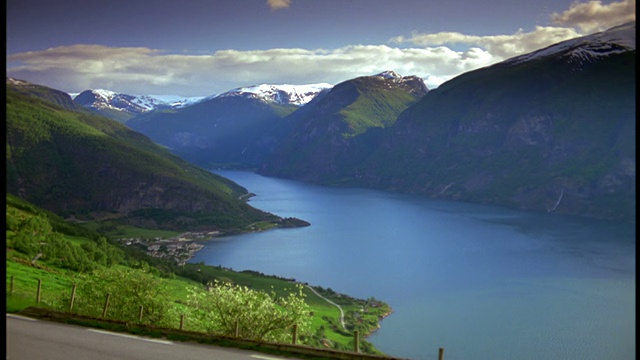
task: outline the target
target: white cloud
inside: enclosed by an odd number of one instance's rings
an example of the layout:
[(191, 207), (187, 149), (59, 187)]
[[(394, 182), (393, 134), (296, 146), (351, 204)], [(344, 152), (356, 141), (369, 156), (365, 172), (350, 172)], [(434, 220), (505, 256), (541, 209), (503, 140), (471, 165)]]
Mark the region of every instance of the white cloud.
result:
[(567, 26), (580, 28), (583, 32), (587, 34), (608, 29), (626, 22), (635, 21), (636, 4), (635, 0), (623, 0), (619, 2), (614, 2), (604, 5), (598, 0), (595, 0), (584, 3), (574, 2), (569, 9), (561, 13), (552, 13), (551, 18), (552, 22), (557, 25)]
[(385, 45), (366, 45), (349, 46), (331, 50), (277, 49), (247, 51), (225, 50), (206, 55), (165, 54), (157, 50), (144, 48), (119, 48), (91, 45), (75, 45), (7, 56), (7, 75), (70, 92), (78, 92), (88, 89), (102, 88), (132, 94), (168, 94), (190, 96), (205, 96), (223, 92), (236, 87), (265, 83), (278, 84), (305, 84), (325, 82), (334, 84), (363, 75), (370, 75), (390, 69), (404, 75), (417, 75), (425, 78), (427, 85), (434, 88), (445, 80), (466, 71), (491, 64), (499, 60), (486, 51), (475, 47), (461, 53), (444, 47), (402, 49)]
[(285, 8), (287, 8), (290, 6), (291, 0), (267, 0), (267, 5), (273, 10), (277, 10)]
[(635, 0), (624, 0), (604, 5), (598, 0), (583, 3), (574, 2), (567, 11), (560, 13), (553, 13), (550, 17), (551, 22), (558, 26), (536, 26), (533, 31), (527, 32), (520, 29), (513, 34), (484, 36), (468, 35), (456, 32), (443, 32), (426, 34), (414, 33), (409, 37), (397, 36), (388, 41), (393, 44), (410, 44), (416, 46), (436, 46), (462, 44), (483, 49), (496, 59), (502, 60), (528, 53), (554, 44), (569, 39), (607, 29), (631, 21), (635, 21)]
[(543, 48), (561, 41), (576, 37), (580, 35), (574, 30), (569, 28), (549, 27), (536, 26), (533, 32), (524, 32), (520, 30), (511, 35), (503, 35), (483, 36), (467, 35), (455, 32), (444, 32), (429, 34), (419, 34), (415, 33), (410, 37), (406, 38), (401, 36), (390, 39), (390, 43), (409, 43), (420, 46), (429, 46), (461, 44), (482, 48), (498, 59), (505, 59), (520, 55)]
[[(388, 45), (355, 45), (332, 49), (281, 48), (249, 51), (223, 50), (210, 54), (168, 54), (155, 49), (143, 48), (122, 48), (93, 45), (65, 46), (7, 56), (7, 75), (69, 92), (78, 92), (88, 89), (102, 88), (130, 94), (159, 94), (189, 96), (206, 96), (220, 93), (239, 87), (264, 83), (300, 85), (325, 82), (334, 84), (360, 76), (370, 75), (387, 70), (393, 70), (403, 75), (416, 75), (422, 77), (430, 88), (435, 88), (443, 82), (463, 73), (537, 50), (564, 40), (583, 35), (571, 27), (537, 26), (527, 33), (521, 29), (510, 35), (478, 36), (452, 32), (425, 34), (415, 33), (408, 37), (400, 36), (391, 39)], [(593, 24), (619, 24), (628, 18), (628, 11), (635, 8), (635, 0), (623, 0), (622, 2), (603, 5), (596, 1), (581, 4), (575, 3), (565, 13), (552, 15), (553, 22), (580, 27), (584, 31), (595, 28)], [(267, 1), (270, 6), (288, 7), (291, 0), (277, 1)]]

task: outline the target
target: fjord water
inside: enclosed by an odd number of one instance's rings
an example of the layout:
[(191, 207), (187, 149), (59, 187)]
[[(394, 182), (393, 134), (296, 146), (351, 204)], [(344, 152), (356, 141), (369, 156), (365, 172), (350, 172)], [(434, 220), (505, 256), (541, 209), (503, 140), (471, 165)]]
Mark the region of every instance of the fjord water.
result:
[(254, 270), (328, 288), (359, 298), (374, 297), (389, 304), (395, 312), (381, 322), (382, 327), (367, 339), (390, 356), (414, 359), (438, 359), (438, 348), (445, 348), (445, 360), (474, 359), (560, 359), (564, 360), (607, 359), (635, 359), (635, 265), (635, 225), (513, 210), (492, 206), (442, 201), (372, 190), (321, 187), (288, 180), (264, 177), (250, 172), (213, 171), (235, 181), (257, 195), (250, 200), (251, 206), (285, 217), (296, 217), (310, 222), (312, 226), (214, 238), (189, 262), (223, 266), (237, 270)]

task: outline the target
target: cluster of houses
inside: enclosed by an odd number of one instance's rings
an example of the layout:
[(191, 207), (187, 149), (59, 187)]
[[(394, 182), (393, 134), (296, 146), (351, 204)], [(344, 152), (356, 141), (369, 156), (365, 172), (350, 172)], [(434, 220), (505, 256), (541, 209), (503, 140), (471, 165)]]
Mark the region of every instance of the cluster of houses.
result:
[(194, 256), (196, 252), (202, 249), (204, 245), (193, 242), (193, 240), (205, 240), (219, 234), (218, 232), (187, 232), (175, 238), (165, 239), (157, 237), (152, 239), (136, 238), (122, 238), (118, 241), (127, 246), (135, 246), (145, 251), (149, 255), (155, 257), (174, 261), (179, 265), (183, 265)]

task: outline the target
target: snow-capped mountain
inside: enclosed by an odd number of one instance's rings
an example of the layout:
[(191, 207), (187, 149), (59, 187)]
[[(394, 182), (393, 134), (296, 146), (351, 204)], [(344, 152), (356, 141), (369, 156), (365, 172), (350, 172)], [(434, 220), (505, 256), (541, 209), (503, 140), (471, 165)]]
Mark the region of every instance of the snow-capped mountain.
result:
[(427, 87), (422, 78), (414, 75), (407, 76), (403, 76), (392, 70), (388, 70), (372, 76), (394, 81), (393, 82), (398, 85), (402, 85), (409, 88), (412, 88), (411, 93), (419, 94), (423, 95), (429, 91), (428, 87)]
[(235, 97), (239, 96), (256, 98), (268, 103), (273, 103), (283, 105), (292, 105), (301, 106), (306, 104), (321, 92), (332, 88), (332, 85), (325, 83), (317, 83), (319, 84), (297, 85), (275, 85), (263, 84), (237, 88), (221, 94), (216, 97)]
[(124, 120), (152, 110), (163, 109), (172, 109), (184, 107), (202, 101), (205, 97), (182, 98), (173, 96), (130, 95), (103, 89), (95, 89), (93, 90), (86, 90), (76, 95), (70, 93), (74, 101), (87, 108), (92, 109), (116, 120)]
[(516, 64), (530, 61), (558, 54), (567, 57), (569, 61), (581, 61), (591, 62), (596, 58), (629, 51), (635, 50), (636, 46), (636, 23), (633, 21), (607, 30), (589, 35), (568, 40), (555, 44), (543, 49), (509, 59), (505, 63), (512, 64)]

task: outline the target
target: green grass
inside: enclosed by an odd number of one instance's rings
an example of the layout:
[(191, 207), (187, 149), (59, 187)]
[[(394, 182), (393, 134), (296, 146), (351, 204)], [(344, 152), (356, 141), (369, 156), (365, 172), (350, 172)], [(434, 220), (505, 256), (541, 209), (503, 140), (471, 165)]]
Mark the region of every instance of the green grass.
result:
[(92, 242), (91, 240), (86, 238), (86, 237), (77, 236), (65, 235), (64, 238), (72, 243), (76, 245), (80, 245), (83, 243), (87, 243)]
[(390, 91), (386, 90), (369, 91), (365, 96), (359, 97), (357, 101), (340, 111), (340, 114), (344, 116), (344, 120), (353, 132), (344, 136), (356, 136), (363, 133), (373, 127), (386, 127), (392, 125), (402, 111), (418, 100), (415, 97), (405, 91), (399, 90)]
[[(38, 295), (38, 285), (40, 282), (40, 301), (42, 305), (50, 304), (57, 295), (66, 291), (70, 294), (73, 286), (73, 273), (61, 269), (37, 267), (27, 265), (28, 261), (17, 256), (17, 259), (24, 262), (17, 262), (13, 260), (6, 259), (6, 276), (7, 312), (15, 312), (23, 309), (27, 307), (37, 305)], [(9, 250), (6, 257), (13, 257), (15, 252)]]
[(105, 220), (107, 221), (93, 221), (79, 224), (84, 228), (94, 231), (98, 231), (104, 235), (112, 239), (123, 238), (135, 238), (152, 239), (157, 237), (165, 239), (176, 237), (182, 233), (178, 231), (164, 230), (154, 230), (141, 228), (119, 223), (120, 222)]
[[(20, 254), (10, 250), (7, 254), (6, 267), (6, 282), (7, 286), (6, 307), (6, 312), (18, 312), (29, 307), (49, 307), (54, 300), (61, 296), (70, 296), (73, 288), (75, 273), (69, 271), (48, 266), (39, 262), (34, 266)], [(353, 329), (346, 330), (342, 329), (339, 320), (340, 313), (337, 307), (327, 302), (305, 287), (303, 291), (307, 302), (313, 315), (311, 326), (312, 335), (324, 327), (324, 336), (334, 348), (349, 349), (353, 340)], [(249, 271), (238, 272), (218, 267), (213, 267), (200, 264), (187, 264), (192, 270), (199, 269), (203, 272), (222, 281), (226, 281), (260, 291), (275, 292), (277, 296), (286, 296), (295, 289), (296, 284), (290, 279), (285, 279)], [(202, 286), (197, 282), (183, 277), (177, 276), (170, 279), (162, 279), (162, 283), (166, 288), (170, 298), (177, 303), (181, 303), (187, 299), (188, 292), (187, 287)], [(324, 296), (341, 305), (345, 314), (355, 311), (362, 309), (363, 300), (354, 299), (344, 295), (336, 294), (332, 298), (330, 294), (323, 292)], [(368, 314), (369, 320), (377, 323), (378, 319), (389, 307), (385, 307), (379, 311)], [(40, 303), (37, 304), (38, 286), (40, 280)], [(368, 333), (367, 329), (359, 328), (360, 333), (364, 336)], [(120, 264), (116, 267), (125, 267)]]

